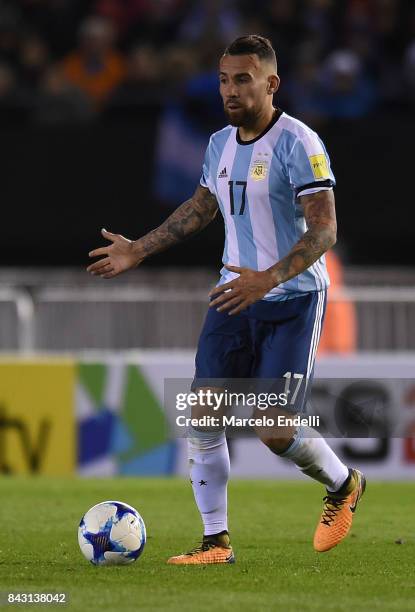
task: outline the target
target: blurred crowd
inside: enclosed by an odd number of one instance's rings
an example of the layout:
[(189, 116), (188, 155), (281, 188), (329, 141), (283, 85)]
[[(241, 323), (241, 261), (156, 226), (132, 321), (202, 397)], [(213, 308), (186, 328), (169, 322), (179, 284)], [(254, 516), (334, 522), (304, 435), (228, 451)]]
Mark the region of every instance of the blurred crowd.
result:
[(109, 117), (132, 117), (150, 106), (161, 107), (175, 99), (186, 106), (189, 112), (217, 115), (222, 112), (217, 90), (217, 61), (225, 46), (238, 35), (257, 32), (270, 38), (276, 49), (282, 84), (276, 101), (284, 109), (313, 124), (339, 118), (354, 119), (385, 111), (412, 112), (415, 104), (415, 2), (411, 0), (0, 0), (0, 126), (18, 123), (49, 124), (88, 122)]

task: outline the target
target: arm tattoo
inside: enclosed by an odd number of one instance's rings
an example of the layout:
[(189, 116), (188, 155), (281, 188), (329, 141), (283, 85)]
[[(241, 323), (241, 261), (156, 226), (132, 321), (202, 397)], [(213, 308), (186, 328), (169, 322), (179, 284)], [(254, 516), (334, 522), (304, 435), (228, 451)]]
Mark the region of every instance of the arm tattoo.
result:
[(276, 285), (284, 282), (305, 271), (331, 247), (335, 244), (337, 227), (336, 222), (335, 208), (333, 191), (329, 190), (299, 197), (304, 210), (304, 214), (308, 229), (302, 237), (285, 257), (269, 269)]
[(136, 247), (147, 257), (163, 251), (197, 233), (206, 227), (214, 218), (218, 209), (218, 204), (216, 199), (206, 187), (198, 186), (193, 196), (179, 207), (168, 217), (164, 223), (154, 230), (144, 236), (136, 242)]

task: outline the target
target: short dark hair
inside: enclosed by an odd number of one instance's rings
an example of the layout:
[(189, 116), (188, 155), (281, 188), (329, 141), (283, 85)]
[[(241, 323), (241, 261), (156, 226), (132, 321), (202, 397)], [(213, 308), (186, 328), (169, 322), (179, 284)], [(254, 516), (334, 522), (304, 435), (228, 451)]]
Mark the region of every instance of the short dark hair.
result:
[(224, 51), (224, 55), (237, 55), (256, 54), (260, 59), (277, 63), (275, 51), (270, 40), (268, 38), (255, 34), (247, 35), (236, 38)]

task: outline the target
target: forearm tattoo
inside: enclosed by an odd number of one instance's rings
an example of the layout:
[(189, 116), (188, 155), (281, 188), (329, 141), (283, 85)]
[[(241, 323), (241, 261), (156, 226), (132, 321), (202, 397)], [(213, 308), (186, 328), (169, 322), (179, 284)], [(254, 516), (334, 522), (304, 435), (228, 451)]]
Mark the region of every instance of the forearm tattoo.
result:
[(137, 246), (146, 256), (153, 255), (167, 249), (172, 246), (181, 242), (189, 237), (198, 233), (210, 223), (216, 215), (218, 208), (218, 204), (216, 199), (207, 188), (199, 186), (192, 197), (175, 210), (166, 220), (163, 224), (137, 241)]
[(305, 271), (331, 247), (335, 244), (337, 227), (333, 191), (323, 191), (301, 197), (300, 200), (304, 209), (304, 214), (308, 229), (287, 255), (270, 269), (277, 285), (286, 281)]

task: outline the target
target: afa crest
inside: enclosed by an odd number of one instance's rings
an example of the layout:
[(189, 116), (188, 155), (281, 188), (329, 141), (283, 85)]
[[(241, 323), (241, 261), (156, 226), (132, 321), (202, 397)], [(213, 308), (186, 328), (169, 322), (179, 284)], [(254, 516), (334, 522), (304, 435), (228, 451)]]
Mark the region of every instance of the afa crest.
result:
[(250, 176), (253, 180), (258, 181), (265, 179), (267, 175), (268, 171), (268, 165), (266, 161), (262, 160), (255, 160), (252, 165), (250, 172)]

